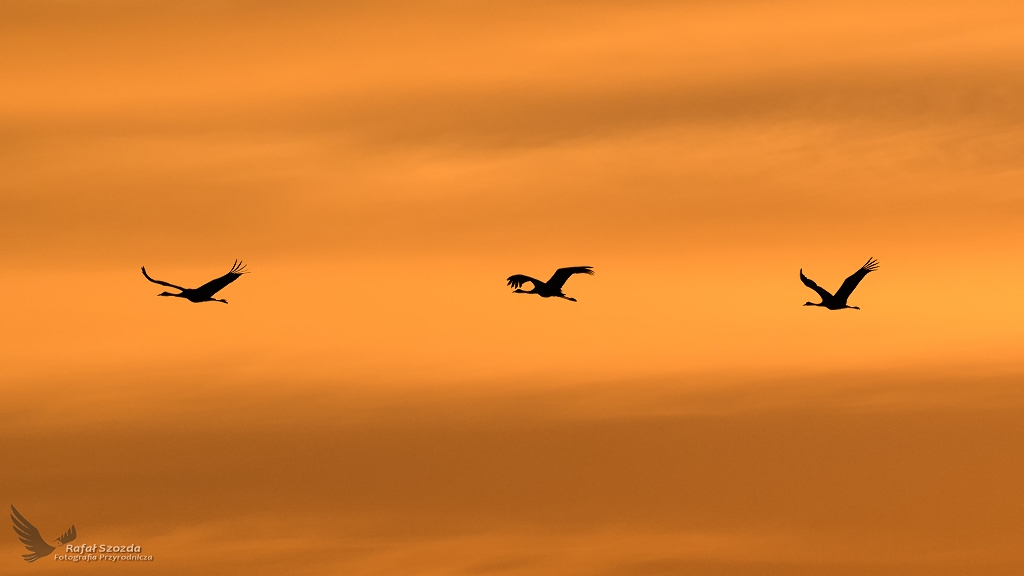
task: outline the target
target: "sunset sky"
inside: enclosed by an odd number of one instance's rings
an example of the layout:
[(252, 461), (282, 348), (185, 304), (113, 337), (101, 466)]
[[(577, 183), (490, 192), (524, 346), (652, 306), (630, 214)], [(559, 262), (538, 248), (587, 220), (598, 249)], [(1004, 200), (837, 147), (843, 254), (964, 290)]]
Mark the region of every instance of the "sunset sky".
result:
[[(0, 573), (411, 575), (971, 575), (1024, 573), (1024, 80), (1024, 4), (1019, 2), (575, 1), (434, 2), (7, 0), (0, 9), (0, 493), (51, 540), (75, 523), (80, 543), (138, 544), (156, 560), (128, 565), (26, 562), (14, 531), (0, 539)], [(252, 271), (219, 293), (230, 305), (165, 298), (140, 273), (193, 288), (228, 271), (237, 258)], [(881, 262), (849, 299), (860, 311), (802, 307), (817, 296), (799, 281), (799, 269), (832, 291), (871, 256)], [(577, 303), (510, 293), (504, 279), (517, 272), (545, 279), (559, 266), (594, 266), (564, 286)]]

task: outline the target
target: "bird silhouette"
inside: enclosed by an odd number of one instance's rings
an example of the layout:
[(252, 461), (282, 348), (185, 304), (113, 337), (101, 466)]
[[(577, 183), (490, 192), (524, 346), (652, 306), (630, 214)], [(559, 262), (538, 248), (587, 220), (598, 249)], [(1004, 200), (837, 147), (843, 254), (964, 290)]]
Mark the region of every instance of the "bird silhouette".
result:
[(821, 303), (806, 302), (803, 306), (817, 306), (824, 307), (830, 310), (837, 310), (849, 308), (860, 310), (858, 306), (849, 306), (846, 302), (853, 291), (867, 274), (878, 269), (880, 264), (870, 257), (866, 264), (846, 279), (834, 296), (820, 287), (812, 280), (807, 278), (800, 269), (800, 279), (805, 285), (815, 291), (822, 299)]
[[(14, 524), (14, 529), (30, 554), (22, 554), (26, 562), (33, 562), (48, 555), (55, 550), (55, 546), (50, 546), (41, 536), (38, 530), (12, 505), (10, 510), (14, 513), (10, 516)], [(53, 542), (63, 545), (75, 540), (77, 533), (73, 524), (66, 532)]]
[[(514, 293), (537, 294), (544, 298), (557, 297), (576, 302), (576, 299), (563, 295), (562, 288), (565, 283), (572, 275), (581, 273), (590, 275), (594, 274), (591, 266), (559, 268), (548, 281), (544, 282), (528, 276), (519, 274), (511, 276), (507, 279), (507, 284), (514, 289)], [(525, 282), (531, 282), (533, 286), (529, 291), (520, 289)]]
[(245, 266), (237, 259), (228, 273), (205, 284), (195, 289), (186, 288), (151, 278), (143, 265), (142, 272), (146, 279), (154, 283), (180, 290), (180, 293), (163, 292), (158, 296), (171, 296), (184, 298), (194, 303), (215, 301), (227, 304), (227, 300), (214, 298), (212, 296), (245, 273), (249, 273), (245, 270)]

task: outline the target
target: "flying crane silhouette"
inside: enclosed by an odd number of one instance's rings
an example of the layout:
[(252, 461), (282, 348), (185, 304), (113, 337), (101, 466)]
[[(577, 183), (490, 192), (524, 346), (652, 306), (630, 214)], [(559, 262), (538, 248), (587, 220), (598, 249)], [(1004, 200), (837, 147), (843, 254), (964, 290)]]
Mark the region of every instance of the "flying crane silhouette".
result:
[(227, 304), (227, 300), (214, 298), (212, 296), (245, 273), (249, 273), (245, 270), (245, 266), (237, 259), (228, 273), (205, 284), (195, 289), (186, 288), (151, 278), (143, 265), (142, 272), (146, 279), (154, 283), (180, 290), (180, 293), (163, 292), (157, 296), (171, 296), (184, 298), (194, 303), (215, 301)]
[(824, 307), (830, 310), (837, 310), (849, 308), (860, 310), (858, 306), (849, 306), (846, 302), (853, 291), (867, 274), (878, 269), (880, 264), (870, 257), (866, 264), (846, 279), (834, 295), (818, 286), (814, 281), (807, 278), (800, 269), (800, 279), (805, 285), (815, 291), (822, 299), (821, 303), (806, 302), (803, 306), (817, 306)]
[[(13, 513), (10, 517), (14, 524), (14, 529), (30, 554), (22, 554), (26, 562), (33, 562), (48, 555), (54, 551), (55, 547), (48, 544), (41, 536), (38, 530), (12, 505), (11, 509)], [(77, 533), (73, 524), (66, 532), (53, 542), (63, 545), (75, 540)]]
[[(548, 281), (544, 282), (528, 276), (520, 274), (510, 276), (507, 280), (507, 284), (514, 289), (514, 293), (537, 294), (544, 298), (557, 297), (576, 302), (576, 299), (563, 295), (562, 288), (565, 283), (572, 275), (581, 273), (590, 275), (594, 274), (591, 266), (559, 268)], [(520, 289), (526, 281), (532, 283), (532, 289), (528, 291)]]

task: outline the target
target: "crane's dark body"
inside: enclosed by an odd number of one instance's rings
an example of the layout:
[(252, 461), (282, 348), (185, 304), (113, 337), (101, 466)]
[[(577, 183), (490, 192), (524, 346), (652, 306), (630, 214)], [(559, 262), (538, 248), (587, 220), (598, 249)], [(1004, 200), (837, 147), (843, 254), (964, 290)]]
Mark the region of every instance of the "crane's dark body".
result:
[[(10, 517), (13, 522), (15, 531), (18, 535), (19, 539), (30, 553), (22, 555), (26, 562), (33, 562), (48, 555), (54, 551), (55, 547), (48, 544), (42, 537), (37, 529), (12, 505), (11, 509), (13, 513)], [(62, 545), (75, 540), (77, 533), (73, 524), (63, 535), (53, 541)]]
[(877, 270), (879, 266), (876, 260), (870, 258), (866, 264), (845, 280), (839, 289), (834, 295), (821, 288), (812, 280), (807, 278), (800, 269), (800, 279), (805, 285), (815, 291), (822, 298), (822, 302), (818, 303), (807, 302), (803, 306), (815, 306), (824, 307), (830, 310), (851, 309), (861, 309), (856, 306), (849, 306), (847, 302), (849, 297), (860, 282), (868, 273)]
[[(519, 274), (511, 276), (507, 279), (507, 284), (514, 289), (514, 293), (536, 294), (544, 298), (557, 297), (576, 302), (574, 298), (568, 297), (562, 292), (562, 288), (567, 280), (574, 274), (581, 274), (593, 275), (594, 273), (591, 266), (559, 268), (546, 283), (531, 277)], [(525, 282), (532, 282), (532, 289), (528, 291), (520, 289)]]
[(215, 294), (246, 272), (244, 264), (236, 260), (231, 269), (228, 273), (197, 288), (193, 289), (182, 287), (150, 278), (143, 265), (142, 272), (148, 281), (180, 290), (180, 293), (163, 292), (158, 296), (171, 296), (184, 298), (194, 303), (209, 302), (221, 302), (227, 304), (227, 300), (212, 298)]

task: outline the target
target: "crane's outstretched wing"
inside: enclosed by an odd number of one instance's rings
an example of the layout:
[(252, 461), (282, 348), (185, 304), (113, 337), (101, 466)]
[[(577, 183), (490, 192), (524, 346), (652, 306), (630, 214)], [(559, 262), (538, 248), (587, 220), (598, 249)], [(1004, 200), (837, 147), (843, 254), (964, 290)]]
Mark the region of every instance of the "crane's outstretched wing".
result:
[(183, 291), (187, 290), (185, 288), (172, 284), (154, 279), (149, 276), (144, 266), (142, 268), (142, 272), (146, 279), (154, 283), (165, 286), (174, 288)]
[(232, 268), (228, 273), (201, 286), (195, 290), (196, 293), (208, 298), (212, 296), (243, 274), (248, 273), (245, 269), (245, 265), (236, 260)]
[(547, 285), (554, 289), (560, 289), (571, 276), (575, 274), (581, 274), (593, 275), (594, 273), (591, 266), (581, 266), (577, 267), (559, 268), (548, 281)]
[(56, 540), (58, 543), (63, 545), (75, 540), (77, 536), (77, 532), (75, 527), (73, 524), (67, 531)]
[(33, 562), (41, 558), (49, 555), (55, 548), (47, 543), (41, 536), (38, 530), (19, 513), (13, 505), (11, 507), (12, 513), (11, 518), (14, 524), (14, 530), (18, 535), (20, 540), (31, 554), (22, 554), (23, 558), (28, 562)]
[(800, 278), (803, 284), (815, 291), (822, 299), (824, 301), (832, 298), (832, 294), (825, 290), (819, 286), (812, 280), (806, 277), (803, 273), (801, 268), (800, 273)]
[(846, 279), (836, 293), (835, 298), (844, 304), (848, 298), (861, 281), (868, 273), (878, 269), (879, 265), (877, 261), (870, 257), (868, 262), (857, 271)]
[(534, 287), (536, 287), (542, 284), (539, 280), (522, 274), (519, 274), (508, 277), (507, 281), (507, 285), (514, 289), (518, 289), (522, 287), (524, 283), (529, 282), (533, 283)]

